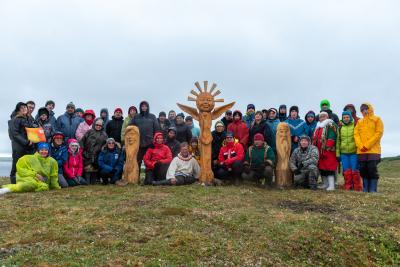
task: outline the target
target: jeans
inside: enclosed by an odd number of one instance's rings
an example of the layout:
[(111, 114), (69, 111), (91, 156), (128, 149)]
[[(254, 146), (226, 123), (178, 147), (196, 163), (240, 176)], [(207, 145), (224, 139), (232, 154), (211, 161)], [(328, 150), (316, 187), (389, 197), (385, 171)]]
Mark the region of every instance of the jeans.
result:
[(341, 154), (340, 158), (342, 165), (343, 171), (350, 170), (348, 169), (354, 170), (352, 171), (358, 170), (358, 158), (357, 154)]

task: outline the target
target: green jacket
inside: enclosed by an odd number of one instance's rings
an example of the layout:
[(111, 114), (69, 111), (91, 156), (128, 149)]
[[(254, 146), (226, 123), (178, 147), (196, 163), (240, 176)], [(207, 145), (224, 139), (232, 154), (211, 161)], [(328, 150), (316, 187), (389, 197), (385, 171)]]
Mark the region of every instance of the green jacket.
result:
[(245, 161), (249, 164), (251, 168), (255, 168), (262, 164), (265, 164), (265, 162), (269, 162), (273, 167), (275, 164), (275, 155), (272, 148), (265, 143), (264, 144), (263, 146), (259, 148), (254, 145), (250, 146), (247, 150), (245, 156)]
[(341, 126), (338, 130), (336, 145), (336, 154), (338, 158), (341, 154), (356, 154), (357, 150), (357, 149), (354, 137), (354, 130), (355, 126), (353, 121), (346, 125), (342, 121)]
[(124, 120), (121, 130), (121, 143), (124, 144), (124, 140), (126, 128), (128, 127), (130, 122), (131, 122), (132, 118), (129, 116), (127, 116)]

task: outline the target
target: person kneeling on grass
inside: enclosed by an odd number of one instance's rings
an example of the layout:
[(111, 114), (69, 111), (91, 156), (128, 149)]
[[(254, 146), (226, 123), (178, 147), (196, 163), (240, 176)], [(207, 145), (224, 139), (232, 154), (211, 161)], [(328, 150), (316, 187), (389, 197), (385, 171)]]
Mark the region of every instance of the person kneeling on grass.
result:
[(242, 177), (245, 180), (257, 180), (261, 183), (261, 179), (265, 178), (265, 188), (272, 185), (273, 172), (273, 168), (275, 163), (275, 155), (272, 148), (264, 141), (264, 137), (260, 132), (254, 135), (253, 141), (253, 145), (248, 148), (246, 152)]
[(295, 149), (292, 154), (290, 158), (289, 164), (290, 168), (294, 173), (294, 185), (297, 187), (308, 187), (313, 190), (317, 190), (317, 179), (319, 174), (318, 167), (319, 155), (318, 148), (311, 144), (311, 140), (308, 135), (304, 135), (300, 137), (300, 146)]
[(38, 144), (38, 151), (33, 155), (26, 155), (20, 158), (17, 163), (16, 184), (12, 184), (4, 185), (0, 190), (0, 195), (12, 192), (16, 193), (25, 192), (31, 192), (46, 191), (50, 189), (61, 189), (61, 188), (58, 182), (58, 164), (56, 160), (49, 156), (49, 145), (43, 142)]
[(82, 177), (83, 173), (83, 159), (82, 152), (79, 145), (78, 141), (75, 139), (68, 139), (68, 160), (64, 163), (63, 167), (64, 175), (69, 186), (87, 185), (86, 180)]
[(102, 179), (103, 186), (104, 185), (110, 184), (114, 184), (121, 179), (123, 169), (124, 161), (124, 156), (123, 152), (120, 147), (119, 143), (118, 143), (112, 138), (108, 138), (104, 147), (99, 155), (98, 159), (99, 171), (99, 175)]
[(153, 147), (149, 148), (144, 156), (144, 162), (146, 167), (146, 171), (145, 176), (144, 185), (152, 185), (152, 182), (155, 181), (165, 180), (167, 171), (171, 161), (172, 161), (172, 155), (171, 151), (168, 146), (164, 144), (163, 132), (156, 132), (153, 139)]
[(186, 185), (194, 183), (199, 177), (200, 173), (200, 167), (197, 161), (191, 154), (189, 151), (189, 147), (188, 143), (184, 142), (180, 144), (180, 153), (172, 161), (167, 171), (166, 180), (158, 181), (153, 181), (152, 185)]

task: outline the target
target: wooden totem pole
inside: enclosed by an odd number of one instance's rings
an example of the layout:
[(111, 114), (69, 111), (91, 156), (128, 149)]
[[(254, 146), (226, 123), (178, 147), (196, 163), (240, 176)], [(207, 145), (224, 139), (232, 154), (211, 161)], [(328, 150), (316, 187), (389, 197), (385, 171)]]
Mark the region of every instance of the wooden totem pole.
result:
[(213, 83), (210, 90), (208, 92), (208, 81), (204, 81), (204, 88), (202, 89), (198, 81), (195, 85), (199, 92), (191, 89), (191, 92), (195, 97), (188, 96), (188, 101), (195, 101), (197, 109), (195, 108), (177, 103), (178, 107), (183, 111), (191, 115), (195, 120), (199, 121), (200, 131), (199, 146), (200, 144), (200, 168), (201, 166), (200, 182), (206, 184), (212, 184), (214, 177), (212, 170), (212, 150), (211, 152), (212, 144), (212, 139), (211, 130), (212, 120), (218, 119), (224, 112), (230, 109), (234, 106), (235, 102), (230, 103), (219, 107), (215, 107), (215, 102), (224, 102), (224, 99), (213, 99), (222, 92), (218, 90), (214, 91), (217, 87), (217, 83)]
[(276, 178), (276, 186), (281, 188), (288, 187), (292, 186), (292, 173), (289, 166), (289, 162), (291, 150), (291, 137), (289, 125), (282, 122), (277, 125), (276, 142), (277, 155)]
[(138, 184), (140, 179), (139, 174), (139, 168), (137, 160), (137, 156), (139, 148), (140, 140), (140, 136), (139, 127), (131, 125), (126, 128), (125, 135), (125, 141), (126, 161), (123, 172), (123, 181), (118, 184), (123, 185), (129, 183)]

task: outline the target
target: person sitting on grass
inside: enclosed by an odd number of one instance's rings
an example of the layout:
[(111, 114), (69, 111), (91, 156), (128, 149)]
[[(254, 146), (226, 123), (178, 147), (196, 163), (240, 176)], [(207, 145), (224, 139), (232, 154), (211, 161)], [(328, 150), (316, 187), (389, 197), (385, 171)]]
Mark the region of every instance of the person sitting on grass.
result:
[(245, 180), (257, 180), (261, 183), (261, 179), (265, 177), (265, 187), (270, 187), (272, 184), (273, 173), (273, 169), (275, 164), (275, 155), (273, 150), (264, 140), (264, 136), (260, 133), (254, 134), (253, 143), (247, 150), (245, 157), (244, 165), (244, 169), (241, 177)]
[(65, 144), (64, 143), (64, 137), (63, 133), (59, 132), (57, 132), (52, 135), (52, 140), (49, 146), (49, 155), (57, 161), (58, 165), (58, 179), (59, 185), (63, 188), (68, 187), (68, 184), (64, 176), (63, 170), (63, 166), (66, 161), (67, 161), (68, 157), (68, 150)]
[(294, 185), (297, 187), (307, 187), (313, 190), (317, 190), (317, 180), (319, 173), (318, 167), (319, 155), (318, 148), (311, 144), (311, 140), (308, 135), (304, 135), (300, 137), (300, 146), (294, 150), (290, 158), (289, 165), (292, 172), (294, 172)]
[(164, 144), (163, 132), (156, 132), (153, 139), (153, 146), (148, 149), (143, 159), (146, 167), (144, 185), (152, 185), (152, 182), (155, 181), (166, 180), (166, 175), (169, 165), (172, 160), (172, 155), (171, 151), (168, 146)]
[(112, 138), (108, 138), (104, 147), (100, 153), (98, 159), (99, 175), (102, 179), (103, 186), (110, 183), (114, 184), (121, 179), (123, 170), (124, 160), (124, 154), (121, 148), (119, 143), (118, 143)]
[(68, 139), (68, 160), (64, 163), (63, 167), (64, 175), (69, 186), (87, 185), (86, 180), (82, 177), (83, 173), (83, 159), (82, 152), (79, 145), (78, 141), (75, 139)]
[(56, 160), (49, 156), (49, 147), (48, 143), (42, 142), (38, 144), (38, 151), (33, 155), (26, 155), (20, 158), (17, 163), (16, 184), (12, 184), (4, 185), (0, 190), (0, 195), (11, 192), (15, 193), (30, 192), (46, 191), (50, 189), (61, 189), (61, 188), (58, 182), (58, 165)]
[(188, 143), (184, 142), (180, 144), (180, 152), (172, 161), (168, 169), (167, 174), (165, 180), (157, 181), (153, 181), (152, 185), (186, 185), (194, 183), (199, 177), (200, 173), (200, 167), (197, 161), (191, 154), (189, 151), (189, 147)]

